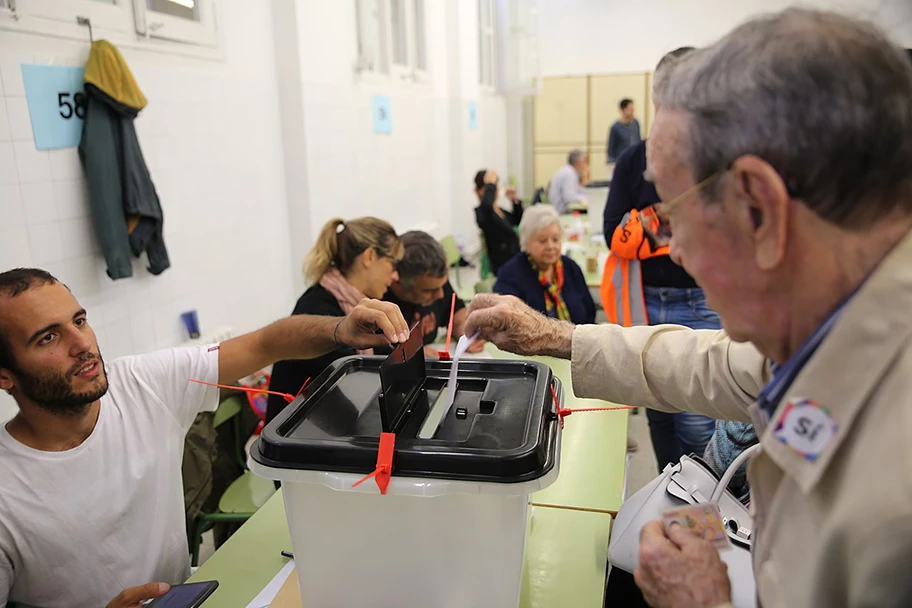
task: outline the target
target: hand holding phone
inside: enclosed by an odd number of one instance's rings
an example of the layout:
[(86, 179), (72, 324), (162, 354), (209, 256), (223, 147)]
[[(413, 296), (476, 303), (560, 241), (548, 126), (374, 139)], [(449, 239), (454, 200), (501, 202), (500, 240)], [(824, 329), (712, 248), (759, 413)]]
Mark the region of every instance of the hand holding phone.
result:
[(156, 607), (157, 608), (198, 608), (215, 591), (219, 584), (217, 581), (204, 581), (206, 582), (190, 583), (172, 586), (168, 592), (149, 603), (146, 608)]
[(158, 598), (168, 592), (170, 588), (166, 583), (149, 583), (144, 585), (129, 588), (125, 589), (107, 604), (107, 608), (132, 608), (141, 606), (146, 602), (154, 598)]

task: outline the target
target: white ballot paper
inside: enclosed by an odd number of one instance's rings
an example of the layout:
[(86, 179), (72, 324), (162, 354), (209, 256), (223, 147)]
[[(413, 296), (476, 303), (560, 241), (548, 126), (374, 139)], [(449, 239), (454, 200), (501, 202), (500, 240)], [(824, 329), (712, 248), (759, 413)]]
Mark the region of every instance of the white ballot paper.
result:
[(446, 418), (455, 400), (459, 360), (469, 347), (477, 339), (478, 333), (470, 337), (463, 336), (459, 338), (456, 349), (451, 361), (451, 368), (447, 384), (444, 390), (446, 399), (442, 408), (439, 407), (440, 400), (433, 406), (419, 432), (418, 437), (423, 439), (432, 438), (436, 433), (440, 425)]

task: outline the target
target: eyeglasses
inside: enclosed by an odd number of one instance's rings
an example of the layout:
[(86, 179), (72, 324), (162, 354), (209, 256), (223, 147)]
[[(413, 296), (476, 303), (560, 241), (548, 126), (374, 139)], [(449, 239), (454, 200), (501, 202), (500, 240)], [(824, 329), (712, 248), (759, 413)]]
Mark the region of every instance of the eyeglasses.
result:
[[(703, 180), (668, 201), (664, 201), (655, 207), (656, 215), (660, 222), (658, 234), (652, 236), (660, 238), (666, 245), (671, 235), (669, 220), (669, 214), (685, 199), (702, 191), (717, 181), (732, 168), (736, 159)], [(795, 180), (787, 178), (783, 173), (776, 170), (783, 182), (787, 193), (793, 199), (800, 199), (800, 190)], [(651, 182), (651, 175), (648, 170), (644, 173), (644, 177)]]
[(662, 201), (661, 207), (657, 209), (657, 214), (659, 218), (663, 223), (667, 223), (669, 213), (685, 199), (700, 192), (714, 183), (731, 169), (731, 165), (717, 171), (708, 177), (689, 188), (680, 194), (667, 201)]
[(390, 260), (392, 264), (394, 269), (398, 268), (398, 266), (402, 261), (402, 257), (395, 257), (387, 253), (375, 248), (375, 250), (380, 258), (386, 258)]
[[(654, 234), (645, 223), (643, 225), (651, 244), (655, 248), (669, 244), (672, 234), (669, 218), (671, 211), (685, 199), (698, 193), (715, 182), (731, 168), (731, 164), (718, 171), (671, 199), (654, 206), (655, 216), (658, 221), (658, 228)], [(648, 172), (643, 175), (648, 181), (652, 181)]]

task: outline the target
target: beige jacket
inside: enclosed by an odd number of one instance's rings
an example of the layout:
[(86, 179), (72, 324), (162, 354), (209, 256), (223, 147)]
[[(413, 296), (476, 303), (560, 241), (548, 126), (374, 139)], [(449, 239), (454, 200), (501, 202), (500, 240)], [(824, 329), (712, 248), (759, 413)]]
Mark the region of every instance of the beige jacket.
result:
[(768, 364), (752, 345), (733, 343), (724, 332), (697, 331), (671, 326), (624, 328), (607, 325), (578, 327), (573, 333), (572, 372), (574, 393), (581, 396), (652, 407), (667, 411), (688, 410), (720, 418), (754, 422), (761, 437), (762, 451), (748, 468), (756, 523), (753, 557), (759, 599), (764, 608), (912, 607), (912, 279), (912, 236), (907, 235), (856, 293), (828, 335), (787, 392), (780, 406), (790, 399), (809, 398), (827, 407), (839, 429), (815, 461), (807, 460), (771, 435), (784, 409), (780, 407), (770, 422), (753, 402), (770, 376)]

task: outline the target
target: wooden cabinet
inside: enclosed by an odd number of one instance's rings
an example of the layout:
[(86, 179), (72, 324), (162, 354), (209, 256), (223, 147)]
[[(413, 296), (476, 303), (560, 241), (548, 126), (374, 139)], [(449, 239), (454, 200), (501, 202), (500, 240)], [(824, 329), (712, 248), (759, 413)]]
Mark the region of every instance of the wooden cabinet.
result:
[(605, 179), (607, 175), (606, 166), (606, 151), (609, 128), (619, 116), (619, 103), (622, 98), (631, 98), (635, 105), (635, 115), (641, 126), (641, 135), (645, 137), (654, 114), (651, 97), (651, 74), (645, 73), (543, 78), (542, 94), (535, 97), (533, 107), (533, 143), (534, 149), (533, 178), (535, 186), (546, 186), (556, 171), (563, 165), (570, 150), (577, 148), (584, 150), (589, 158), (591, 179)]
[(543, 80), (542, 93), (535, 97), (534, 108), (533, 136), (536, 147), (562, 146), (571, 149), (585, 144), (587, 137), (587, 117), (588, 77), (570, 77), (566, 78), (547, 78)]

